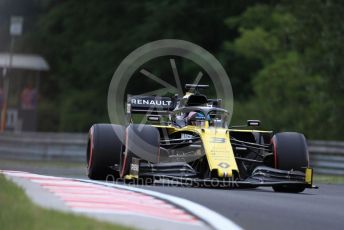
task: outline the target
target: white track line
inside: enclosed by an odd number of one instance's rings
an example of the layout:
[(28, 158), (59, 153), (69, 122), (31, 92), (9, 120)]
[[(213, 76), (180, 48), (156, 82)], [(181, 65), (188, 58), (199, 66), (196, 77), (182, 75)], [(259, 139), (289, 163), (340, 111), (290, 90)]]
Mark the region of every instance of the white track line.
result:
[(184, 208), (186, 210), (198, 217), (215, 229), (220, 230), (226, 230), (230, 229), (237, 230), (241, 230), (242, 228), (230, 220), (219, 214), (205, 207), (191, 201), (181, 198), (149, 190), (122, 185), (91, 180), (77, 179), (79, 181), (111, 187), (123, 189), (127, 190), (141, 193), (156, 197), (170, 202)]

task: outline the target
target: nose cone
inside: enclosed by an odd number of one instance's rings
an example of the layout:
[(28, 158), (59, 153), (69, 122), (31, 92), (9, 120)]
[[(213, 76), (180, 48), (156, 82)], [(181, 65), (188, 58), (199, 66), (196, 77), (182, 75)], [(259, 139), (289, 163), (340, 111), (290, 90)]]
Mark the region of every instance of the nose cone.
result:
[(203, 130), (200, 134), (208, 162), (209, 166), (211, 172), (214, 172), (215, 176), (222, 178), (233, 177), (233, 171), (239, 172), (236, 162), (233, 150), (230, 142), (229, 135), (227, 132), (227, 129), (221, 128), (209, 128)]

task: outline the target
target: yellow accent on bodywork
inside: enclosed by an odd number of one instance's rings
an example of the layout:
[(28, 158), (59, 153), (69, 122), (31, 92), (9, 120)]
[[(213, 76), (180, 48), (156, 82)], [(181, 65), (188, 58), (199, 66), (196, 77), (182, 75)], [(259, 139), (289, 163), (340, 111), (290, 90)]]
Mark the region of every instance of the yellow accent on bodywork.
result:
[(308, 184), (312, 184), (313, 178), (313, 169), (311, 168), (306, 168), (305, 177), (305, 182)]
[(133, 175), (129, 174), (127, 175), (125, 175), (124, 178), (126, 180), (131, 180), (138, 179), (138, 176)]
[(264, 133), (273, 133), (273, 131), (258, 130), (254, 129), (229, 129), (229, 131), (240, 132), (249, 132), (253, 133), (251, 132)]
[(219, 128), (209, 128), (200, 130), (199, 134), (203, 143), (204, 150), (207, 157), (208, 162), (210, 170), (211, 171), (215, 169), (218, 173), (219, 177), (233, 177), (233, 171), (239, 172), (236, 162), (233, 150), (229, 139), (229, 135), (227, 129)]
[[(220, 128), (210, 127), (208, 121), (206, 121), (204, 127), (193, 126), (191, 125), (185, 126), (181, 128), (170, 126), (154, 125), (154, 127), (161, 128), (166, 128), (168, 133), (183, 132), (191, 132), (195, 133), (199, 135), (202, 141), (204, 150), (209, 164), (210, 171), (217, 170), (218, 174), (218, 177), (233, 177), (233, 171), (239, 173), (238, 167), (235, 158), (231, 143), (230, 144), (229, 130), (224, 128)], [(224, 142), (216, 142), (216, 140), (224, 140)]]

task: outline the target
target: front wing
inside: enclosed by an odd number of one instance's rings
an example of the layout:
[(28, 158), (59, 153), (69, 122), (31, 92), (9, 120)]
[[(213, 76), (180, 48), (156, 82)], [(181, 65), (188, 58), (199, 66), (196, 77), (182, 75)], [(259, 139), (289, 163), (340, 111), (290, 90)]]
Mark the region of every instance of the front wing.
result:
[(248, 178), (242, 180), (230, 178), (199, 178), (197, 173), (191, 166), (186, 163), (180, 162), (174, 162), (172, 163), (160, 163), (156, 164), (144, 163), (139, 163), (139, 170), (131, 172), (131, 179), (136, 178), (150, 178), (161, 183), (166, 183), (170, 184), (171, 181), (178, 182), (180, 185), (198, 187), (218, 187), (243, 188), (268, 187), (278, 185), (291, 185), (291, 184), (304, 186), (306, 188), (318, 188), (312, 184), (312, 168), (306, 168), (305, 172), (290, 170), (291, 171), (277, 169), (265, 166), (258, 166)]

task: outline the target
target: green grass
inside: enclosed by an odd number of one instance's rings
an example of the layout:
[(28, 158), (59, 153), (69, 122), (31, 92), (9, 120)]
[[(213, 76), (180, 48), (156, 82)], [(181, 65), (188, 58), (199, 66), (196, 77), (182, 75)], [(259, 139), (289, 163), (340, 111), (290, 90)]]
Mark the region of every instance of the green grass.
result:
[(329, 175), (325, 175), (315, 174), (313, 178), (314, 182), (314, 184), (344, 184), (344, 176)]
[(0, 228), (6, 230), (10, 230), (14, 229), (19, 230), (23, 229), (27, 230), (40, 229), (58, 230), (63, 229), (130, 229), (124, 227), (94, 220), (93, 219), (73, 214), (69, 214), (42, 208), (32, 203), (26, 195), (24, 191), (11, 182), (5, 179), (4, 175), (0, 175)]

